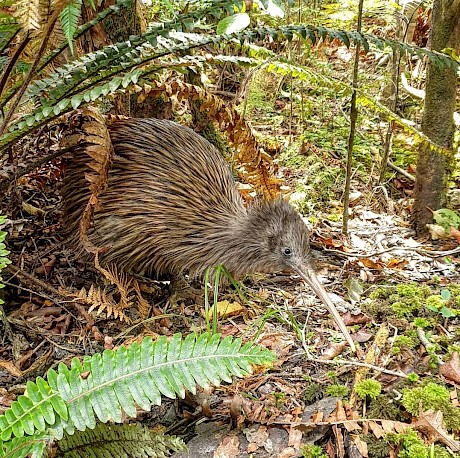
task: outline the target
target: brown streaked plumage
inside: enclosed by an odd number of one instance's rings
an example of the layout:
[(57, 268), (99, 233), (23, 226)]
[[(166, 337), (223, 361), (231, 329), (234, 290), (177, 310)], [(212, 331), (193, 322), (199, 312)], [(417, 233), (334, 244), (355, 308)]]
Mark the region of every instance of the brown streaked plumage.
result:
[[(102, 257), (102, 262), (115, 263), (119, 268), (149, 276), (161, 273), (180, 275), (185, 272), (195, 275), (202, 275), (208, 266), (223, 264), (235, 276), (257, 272), (271, 272), (288, 269), (298, 272), (318, 295), (332, 313), (338, 325), (353, 348), (355, 347), (340, 316), (314, 273), (311, 263), (307, 228), (298, 214), (286, 201), (260, 202), (245, 208), (229, 168), (214, 146), (190, 129), (170, 121), (151, 119), (131, 119), (116, 122), (109, 127), (115, 153), (107, 188), (100, 197), (101, 208), (95, 213), (89, 240), (98, 247), (112, 247)], [(90, 196), (84, 176), (90, 170), (87, 165), (88, 155), (78, 152), (68, 166), (62, 190), (66, 225), (73, 246), (78, 247), (79, 220)]]

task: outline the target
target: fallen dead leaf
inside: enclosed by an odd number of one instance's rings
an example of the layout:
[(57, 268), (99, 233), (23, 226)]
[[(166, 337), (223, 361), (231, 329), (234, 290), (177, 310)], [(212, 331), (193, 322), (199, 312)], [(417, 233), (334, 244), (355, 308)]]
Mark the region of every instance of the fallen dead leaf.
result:
[(362, 456), (363, 458), (367, 458), (368, 456), (368, 450), (367, 443), (365, 442), (357, 435), (358, 436), (354, 436), (353, 441), (354, 444), (357, 448), (359, 452)]
[(427, 227), (432, 239), (434, 240), (443, 239), (447, 239), (450, 237), (449, 235), (443, 227), (435, 224), (427, 224)]
[(322, 359), (329, 360), (331, 360), (341, 354), (343, 351), (348, 345), (348, 343), (344, 341), (343, 341), (339, 343), (332, 343), (325, 352), (321, 355)]
[(297, 457), (298, 455), (298, 451), (294, 448), (292, 447), (288, 447), (286, 448), (278, 454), (276, 458), (288, 458)]
[(379, 439), (385, 436), (385, 432), (381, 426), (377, 423), (374, 421), (369, 421), (367, 423), (372, 432), (377, 439)]
[[(217, 309), (217, 315), (219, 319), (237, 315), (244, 309), (238, 302), (231, 302), (227, 300), (223, 300), (225, 301), (220, 301), (215, 304)], [(212, 319), (213, 315), (213, 306), (208, 311), (207, 319)], [(202, 309), (202, 314), (206, 319), (206, 313), (204, 309)]]
[(362, 330), (361, 330), (357, 332), (353, 334), (352, 333), (352, 338), (355, 342), (362, 343), (366, 342), (373, 338), (375, 336), (371, 333), (369, 333)]
[(337, 452), (337, 456), (340, 458), (344, 458), (345, 457), (345, 453), (344, 440), (342, 432), (338, 426), (337, 425), (333, 425), (332, 429), (335, 437), (336, 439)]
[(458, 352), (454, 352), (451, 359), (440, 367), (440, 371), (443, 376), (447, 379), (452, 381), (460, 385), (460, 356)]
[(432, 442), (441, 442), (455, 452), (460, 451), (460, 443), (455, 440), (452, 436), (448, 434), (444, 426), (443, 419), (443, 413), (439, 411), (428, 410), (420, 415), (414, 426), (417, 430), (421, 432)]
[(450, 234), (460, 245), (460, 231), (451, 226), (450, 230)]
[(29, 214), (33, 216), (40, 216), (40, 217), (44, 216), (46, 212), (45, 211), (30, 204), (24, 201), (22, 203), (22, 209)]
[(345, 314), (341, 315), (344, 322), (347, 326), (350, 326), (358, 324), (366, 324), (372, 321), (372, 318), (364, 314), (360, 313), (356, 314), (352, 314), (351, 312), (347, 311)]
[(269, 434), (266, 426), (261, 426), (255, 431), (249, 429), (245, 430), (246, 437), (249, 442), (247, 450), (248, 453), (253, 453), (257, 451), (261, 447), (265, 444), (269, 436)]
[(239, 454), (239, 448), (240, 442), (238, 436), (232, 436), (227, 436), (223, 438), (222, 442), (219, 446), (215, 451), (212, 458), (236, 458)]
[(291, 427), (289, 431), (289, 437), (288, 446), (293, 448), (300, 451), (302, 439), (302, 431), (294, 427)]
[(19, 377), (23, 374), (22, 373), (12, 362), (4, 360), (0, 360), (0, 367), (2, 367), (15, 377)]
[(367, 268), (374, 269), (380, 271), (383, 269), (383, 266), (381, 261), (374, 261), (368, 258), (362, 258), (360, 261), (363, 266)]
[(407, 259), (391, 259), (386, 265), (387, 268), (391, 268), (395, 269), (396, 268), (401, 270), (405, 268), (409, 262)]

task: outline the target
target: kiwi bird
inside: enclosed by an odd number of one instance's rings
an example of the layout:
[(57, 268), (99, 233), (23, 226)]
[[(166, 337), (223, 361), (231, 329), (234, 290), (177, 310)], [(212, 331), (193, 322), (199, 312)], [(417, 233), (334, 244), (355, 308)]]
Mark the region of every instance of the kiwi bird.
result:
[[(101, 256), (101, 261), (114, 264), (124, 270), (147, 276), (162, 274), (201, 276), (208, 267), (222, 264), (236, 277), (257, 272), (293, 271), (302, 277), (326, 306), (353, 350), (354, 344), (341, 317), (316, 275), (312, 264), (307, 227), (295, 209), (284, 200), (258, 201), (246, 207), (238, 191), (230, 169), (214, 146), (191, 129), (173, 122), (154, 118), (121, 120), (109, 125), (109, 131), (115, 152), (106, 189), (99, 198), (100, 208), (94, 213), (93, 224), (88, 235), (91, 243), (99, 247), (111, 247)], [(88, 156), (80, 149), (69, 163), (62, 188), (65, 222), (73, 248), (82, 249), (79, 239), (79, 221), (90, 195), (84, 175), (90, 172)]]

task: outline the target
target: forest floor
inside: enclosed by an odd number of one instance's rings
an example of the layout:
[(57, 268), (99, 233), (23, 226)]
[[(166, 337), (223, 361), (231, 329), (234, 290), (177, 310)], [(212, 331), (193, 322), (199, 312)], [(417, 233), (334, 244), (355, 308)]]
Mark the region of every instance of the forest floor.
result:
[[(359, 349), (353, 354), (319, 301), (298, 277), (280, 274), (252, 277), (241, 284), (242, 295), (229, 288), (219, 293), (219, 333), (250, 339), (256, 337), (258, 343), (272, 350), (278, 359), (273, 368), (187, 398), (179, 404), (167, 401), (142, 418), (144, 424), (163, 424), (168, 432), (182, 436), (188, 443), (189, 450), (175, 456), (208, 457), (393, 457), (423, 443), (412, 430), (420, 432), (436, 457), (451, 456), (448, 451), (459, 452), (460, 409), (456, 393), (460, 384), (460, 267), (460, 256), (456, 240), (416, 240), (407, 220), (395, 214), (404, 214), (405, 200), (393, 214), (370, 211), (368, 203), (358, 192), (352, 206), (349, 236), (342, 235), (340, 224), (318, 218), (311, 240), (320, 277), (349, 328)], [(4, 212), (9, 216), (5, 226), (12, 265), (4, 276), (7, 322), (0, 348), (0, 411), (8, 407), (26, 381), (34, 379), (61, 362), (69, 364), (72, 359), (137, 341), (146, 336), (170, 335), (206, 329), (203, 295), (171, 305), (167, 280), (141, 283), (127, 304), (119, 300), (117, 290), (95, 267), (75, 260), (62, 243), (58, 187), (63, 171), (60, 158), (21, 178)]]

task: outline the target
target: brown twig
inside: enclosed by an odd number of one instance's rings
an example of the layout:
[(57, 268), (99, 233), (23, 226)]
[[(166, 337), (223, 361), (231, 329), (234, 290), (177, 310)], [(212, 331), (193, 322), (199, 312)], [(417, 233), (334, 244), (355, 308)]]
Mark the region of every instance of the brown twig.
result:
[[(10, 60), (4, 72), (0, 81), (0, 95), (2, 94), (9, 76), (21, 54), (31, 39), (29, 32), (28, 31), (26, 35), (17, 48), (14, 54)], [(2, 109), (4, 107), (0, 107)]]
[[(19, 279), (19, 281), (24, 282), (28, 284), (32, 284), (48, 292), (52, 297), (57, 298), (61, 298), (65, 299), (66, 303), (72, 304), (73, 306), (86, 321), (89, 326), (94, 326), (94, 320), (92, 317), (81, 304), (79, 304), (75, 301), (69, 301), (67, 296), (56, 289), (52, 286), (45, 282), (22, 270), (17, 267), (10, 264), (6, 267), (4, 271), (12, 273), (14, 277)], [(6, 281), (3, 283), (7, 283)]]
[(4, 120), (0, 128), (0, 135), (4, 134), (12, 117), (20, 103), (22, 98), (34, 76), (41, 59), (46, 50), (47, 46), (52, 30), (61, 10), (58, 7), (50, 18), (44, 31), (43, 38), (40, 48), (34, 61), (15, 98), (9, 110), (5, 116)]

